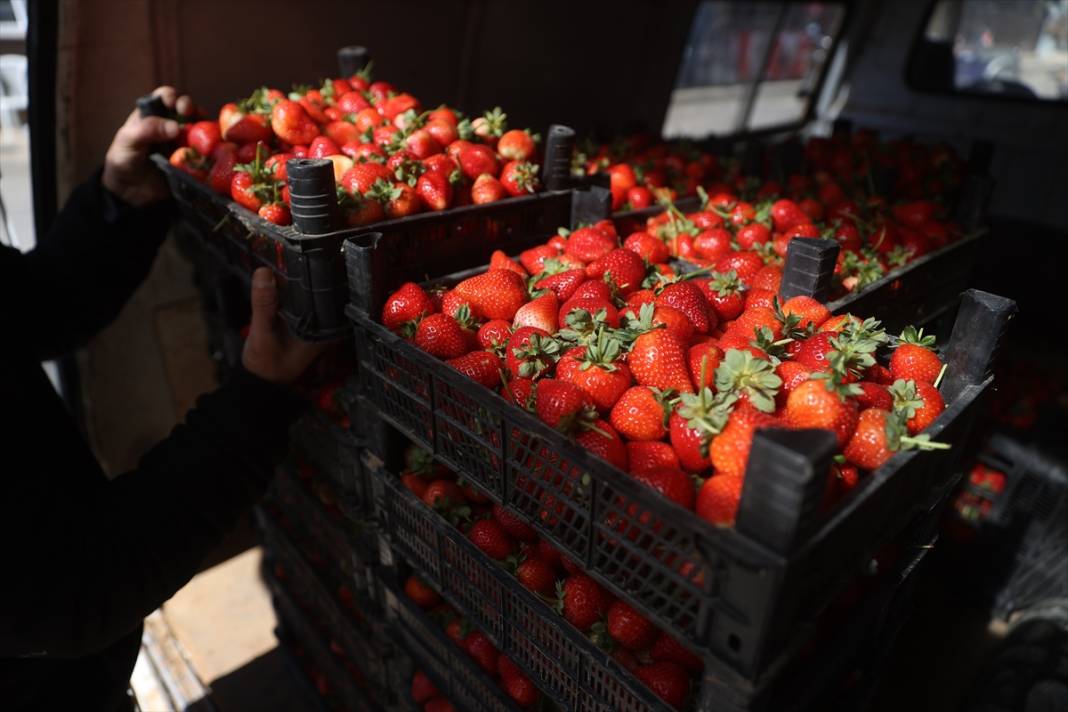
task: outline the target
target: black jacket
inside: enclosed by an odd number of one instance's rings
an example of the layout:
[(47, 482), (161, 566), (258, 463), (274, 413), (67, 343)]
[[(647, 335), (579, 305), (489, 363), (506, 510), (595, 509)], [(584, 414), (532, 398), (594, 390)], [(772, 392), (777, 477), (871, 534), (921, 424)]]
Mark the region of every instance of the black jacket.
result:
[(0, 247), (0, 498), (0, 710), (122, 710), (126, 686), (137, 655), (143, 617), (168, 599), (196, 573), (203, 558), (265, 490), (272, 466), (284, 454), (287, 428), (299, 412), (299, 401), (283, 389), (245, 373), (199, 402), (172, 434), (145, 454), (136, 470), (108, 481), (44, 374), (39, 361), (75, 349), (115, 318), (125, 301), (146, 276), (169, 224), (169, 204), (141, 211), (122, 204), (102, 188), (98, 176), (75, 190), (40, 246), (28, 254)]

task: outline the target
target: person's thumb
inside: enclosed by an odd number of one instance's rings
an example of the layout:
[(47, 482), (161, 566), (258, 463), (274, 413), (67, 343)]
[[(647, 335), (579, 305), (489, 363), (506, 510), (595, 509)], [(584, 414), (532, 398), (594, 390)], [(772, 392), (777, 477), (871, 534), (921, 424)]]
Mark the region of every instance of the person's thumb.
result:
[(165, 143), (174, 140), (180, 134), (180, 127), (176, 121), (159, 117), (143, 117), (132, 125), (126, 138), (131, 149), (143, 149), (155, 144)]
[(250, 299), (252, 311), (250, 325), (250, 330), (254, 332), (261, 331), (266, 332), (273, 328), (278, 309), (278, 299), (275, 279), (270, 269), (263, 266), (254, 271), (251, 281), (251, 290)]

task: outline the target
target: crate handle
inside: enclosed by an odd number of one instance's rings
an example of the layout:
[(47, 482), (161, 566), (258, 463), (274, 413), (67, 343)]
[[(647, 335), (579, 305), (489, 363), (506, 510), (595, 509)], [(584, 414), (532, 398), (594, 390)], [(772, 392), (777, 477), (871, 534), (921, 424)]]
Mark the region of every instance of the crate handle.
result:
[(366, 232), (351, 237), (345, 240), (343, 247), (349, 284), (350, 299), (352, 304), (365, 313), (371, 315), (376, 314), (378, 306), (386, 295), (374, 293), (382, 290), (381, 280), (373, 280), (368, 277), (375, 274), (373, 262), (378, 252), (376, 248), (383, 237), (383, 232)]
[(942, 389), (943, 397), (947, 404), (957, 399), (968, 387), (980, 384), (988, 377), (991, 366), (1010, 320), (1017, 312), (1016, 301), (974, 289), (968, 289), (963, 294), (951, 335), (943, 355), (947, 367)]
[(352, 45), (343, 47), (337, 49), (337, 59), (340, 76), (347, 79), (356, 74), (363, 69), (369, 64), (371, 59), (369, 51), (367, 47), (360, 45)]
[(572, 190), (571, 215), (571, 228), (575, 229), (583, 225), (592, 224), (611, 216), (611, 193), (609, 189), (595, 185), (591, 185), (583, 189)]
[(290, 204), (294, 227), (305, 235), (323, 235), (333, 231), (337, 222), (338, 206), (333, 161), (321, 158), (296, 158), (286, 161), (287, 183), (290, 193)]
[(545, 153), (543, 163), (543, 178), (546, 191), (566, 190), (569, 185), (571, 161), (575, 143), (576, 135), (574, 130), (566, 126), (558, 124), (554, 124), (549, 126), (545, 147)]
[[(161, 97), (153, 94), (149, 94), (139, 97), (136, 101), (136, 105), (141, 117), (160, 117), (166, 119), (177, 120), (177, 115), (172, 109), (168, 108)], [(168, 157), (177, 149), (177, 142), (167, 142), (154, 145), (153, 150)]]
[(780, 290), (780, 297), (785, 300), (797, 296), (810, 296), (822, 303), (826, 302), (830, 294), (832, 281), (840, 245), (833, 240), (812, 238), (794, 238), (789, 242)]
[(752, 444), (736, 524), (737, 531), (783, 555), (789, 554), (806, 541), (820, 522), (820, 508), (824, 495), (832, 459), (837, 450), (836, 438), (830, 431), (817, 429), (795, 430), (771, 428), (757, 431)]

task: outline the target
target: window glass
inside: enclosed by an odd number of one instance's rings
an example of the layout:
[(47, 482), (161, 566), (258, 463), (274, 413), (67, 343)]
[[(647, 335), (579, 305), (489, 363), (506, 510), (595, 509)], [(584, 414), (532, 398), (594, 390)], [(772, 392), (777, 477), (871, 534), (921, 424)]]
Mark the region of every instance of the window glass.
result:
[(1060, 101), (1068, 100), (1068, 0), (940, 0), (933, 9), (925, 31), (923, 47), (918, 49), (932, 55), (933, 50), (942, 47), (947, 54), (952, 53), (952, 78), (946, 76), (941, 86), (927, 87), (955, 91), (998, 95), (1010, 97)]

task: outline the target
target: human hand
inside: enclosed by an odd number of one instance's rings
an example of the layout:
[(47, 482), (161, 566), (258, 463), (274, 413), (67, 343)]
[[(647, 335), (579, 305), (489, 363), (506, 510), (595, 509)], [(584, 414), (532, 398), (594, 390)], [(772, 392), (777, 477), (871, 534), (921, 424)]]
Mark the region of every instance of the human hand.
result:
[(319, 355), (327, 348), (327, 344), (305, 342), (293, 336), (286, 325), (278, 316), (278, 296), (274, 276), (268, 268), (260, 267), (252, 274), (251, 297), (252, 312), (249, 331), (242, 354), (242, 363), (247, 371), (268, 381), (280, 384), (290, 384), (296, 381)]
[[(140, 207), (165, 199), (169, 196), (169, 190), (163, 177), (148, 160), (152, 145), (174, 140), (179, 134), (179, 125), (177, 121), (160, 117), (142, 117), (136, 108), (116, 133), (106, 155), (102, 180), (104, 187), (129, 204)], [(155, 89), (153, 95), (160, 96), (167, 108), (175, 110), (180, 116), (191, 116), (195, 107), (188, 96), (178, 96), (176, 90), (168, 85)]]

